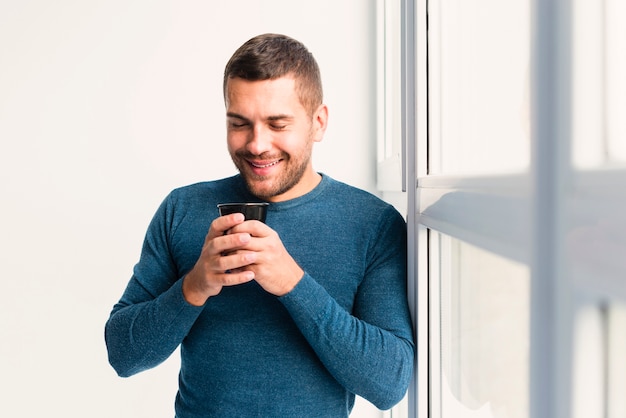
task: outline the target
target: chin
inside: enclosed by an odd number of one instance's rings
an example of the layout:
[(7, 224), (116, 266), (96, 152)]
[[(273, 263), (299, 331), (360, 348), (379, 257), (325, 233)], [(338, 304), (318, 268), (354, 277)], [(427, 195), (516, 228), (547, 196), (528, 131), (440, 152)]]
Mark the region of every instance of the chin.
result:
[(247, 177), (246, 182), (247, 186), (250, 192), (255, 196), (262, 199), (267, 199), (272, 197), (276, 194), (273, 191), (272, 184), (263, 184), (269, 181), (265, 181), (251, 180)]

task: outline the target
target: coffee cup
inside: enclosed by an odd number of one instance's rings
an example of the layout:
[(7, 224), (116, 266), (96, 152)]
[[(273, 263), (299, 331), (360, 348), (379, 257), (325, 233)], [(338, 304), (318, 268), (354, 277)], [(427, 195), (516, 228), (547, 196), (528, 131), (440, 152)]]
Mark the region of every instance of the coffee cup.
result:
[(221, 217), (222, 216), (234, 213), (240, 213), (244, 214), (245, 220), (257, 220), (263, 222), (265, 222), (268, 204), (264, 202), (251, 202), (247, 203), (223, 203), (217, 205)]

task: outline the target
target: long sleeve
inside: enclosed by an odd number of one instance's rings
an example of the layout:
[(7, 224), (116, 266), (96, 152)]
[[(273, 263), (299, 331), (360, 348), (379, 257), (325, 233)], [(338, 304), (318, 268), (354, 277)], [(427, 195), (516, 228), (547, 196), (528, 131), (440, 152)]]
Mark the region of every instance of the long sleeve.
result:
[[(201, 309), (188, 304), (183, 298), (180, 280), (167, 291), (155, 299), (126, 306), (118, 305), (106, 324), (105, 335), (109, 357), (109, 362), (120, 376), (127, 377), (158, 365), (167, 359), (182, 341), (197, 318)], [(141, 288), (138, 284), (132, 284), (126, 293), (127, 295)]]
[(297, 325), (324, 365), (338, 382), (350, 391), (367, 399), (381, 409), (388, 409), (401, 400), (407, 389), (413, 370), (414, 348), (411, 325), (406, 298), (406, 270), (405, 223), (392, 216), (381, 227), (380, 235), (371, 247), (367, 275), (360, 284), (354, 303), (353, 312), (349, 312), (307, 273), (293, 291), (281, 298)]
[(149, 227), (145, 238), (140, 260), (134, 268), (134, 273), (121, 299), (114, 307), (105, 327), (105, 337), (110, 363), (119, 375), (126, 377), (155, 366), (166, 360), (187, 335), (202, 309), (188, 304), (182, 294), (182, 280), (177, 265), (171, 256), (170, 235), (172, 228), (170, 202), (166, 199), (155, 215)]

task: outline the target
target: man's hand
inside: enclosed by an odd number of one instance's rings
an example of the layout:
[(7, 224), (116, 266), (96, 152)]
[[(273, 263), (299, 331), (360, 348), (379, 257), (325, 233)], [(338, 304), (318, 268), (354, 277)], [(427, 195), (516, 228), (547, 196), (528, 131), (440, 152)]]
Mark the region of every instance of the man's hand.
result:
[(244, 215), (237, 213), (216, 218), (212, 223), (204, 243), (201, 254), (194, 267), (185, 277), (183, 283), (183, 295), (191, 305), (202, 306), (208, 298), (217, 295), (223, 287), (241, 284), (255, 279), (268, 292), (278, 296), (282, 296), (292, 290), (302, 277), (304, 273), (286, 250), (276, 232), (260, 221), (244, 221)]
[(202, 306), (209, 297), (217, 295), (221, 290), (223, 286), (229, 286), (244, 283), (254, 279), (254, 273), (250, 271), (230, 272), (249, 264), (255, 260), (256, 255), (252, 252), (236, 252), (251, 240), (251, 235), (246, 233), (238, 234), (225, 234), (229, 229), (245, 221), (243, 214), (237, 213), (220, 217), (213, 221), (206, 236), (201, 253), (193, 269), (185, 276), (182, 289), (185, 298), (191, 305)]
[(254, 278), (265, 291), (277, 296), (282, 296), (290, 292), (303, 277), (304, 272), (287, 251), (277, 233), (265, 224), (258, 221), (248, 221), (237, 225), (229, 230), (228, 235), (234, 235), (243, 234), (251, 237), (250, 241), (241, 247), (235, 254), (252, 252), (254, 260), (243, 269), (237, 269), (254, 273)]

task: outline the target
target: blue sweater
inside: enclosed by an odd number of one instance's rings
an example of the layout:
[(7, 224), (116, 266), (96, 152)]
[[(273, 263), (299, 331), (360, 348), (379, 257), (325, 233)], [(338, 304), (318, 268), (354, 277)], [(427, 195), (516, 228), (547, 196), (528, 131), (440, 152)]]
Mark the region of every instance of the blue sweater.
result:
[(120, 376), (129, 376), (161, 364), (180, 344), (181, 348), (181, 367), (175, 407), (177, 418), (216, 417), (347, 417), (354, 405), (354, 394), (360, 395), (381, 409), (388, 409), (401, 400), (406, 391), (413, 369), (414, 347), (406, 294), (406, 224), (396, 209), (370, 194), (325, 176), (312, 192), (293, 200), (270, 204), (266, 224), (278, 233), (287, 249), (306, 274), (291, 292), (279, 298), (268, 294), (255, 282), (225, 288), (199, 308), (187, 303), (182, 295), (182, 278), (195, 264), (212, 220), (218, 216), (216, 203), (256, 200), (247, 190), (240, 176), (188, 186), (173, 191), (160, 206), (148, 228), (140, 259), (121, 299), (114, 307), (104, 330), (110, 362)]

